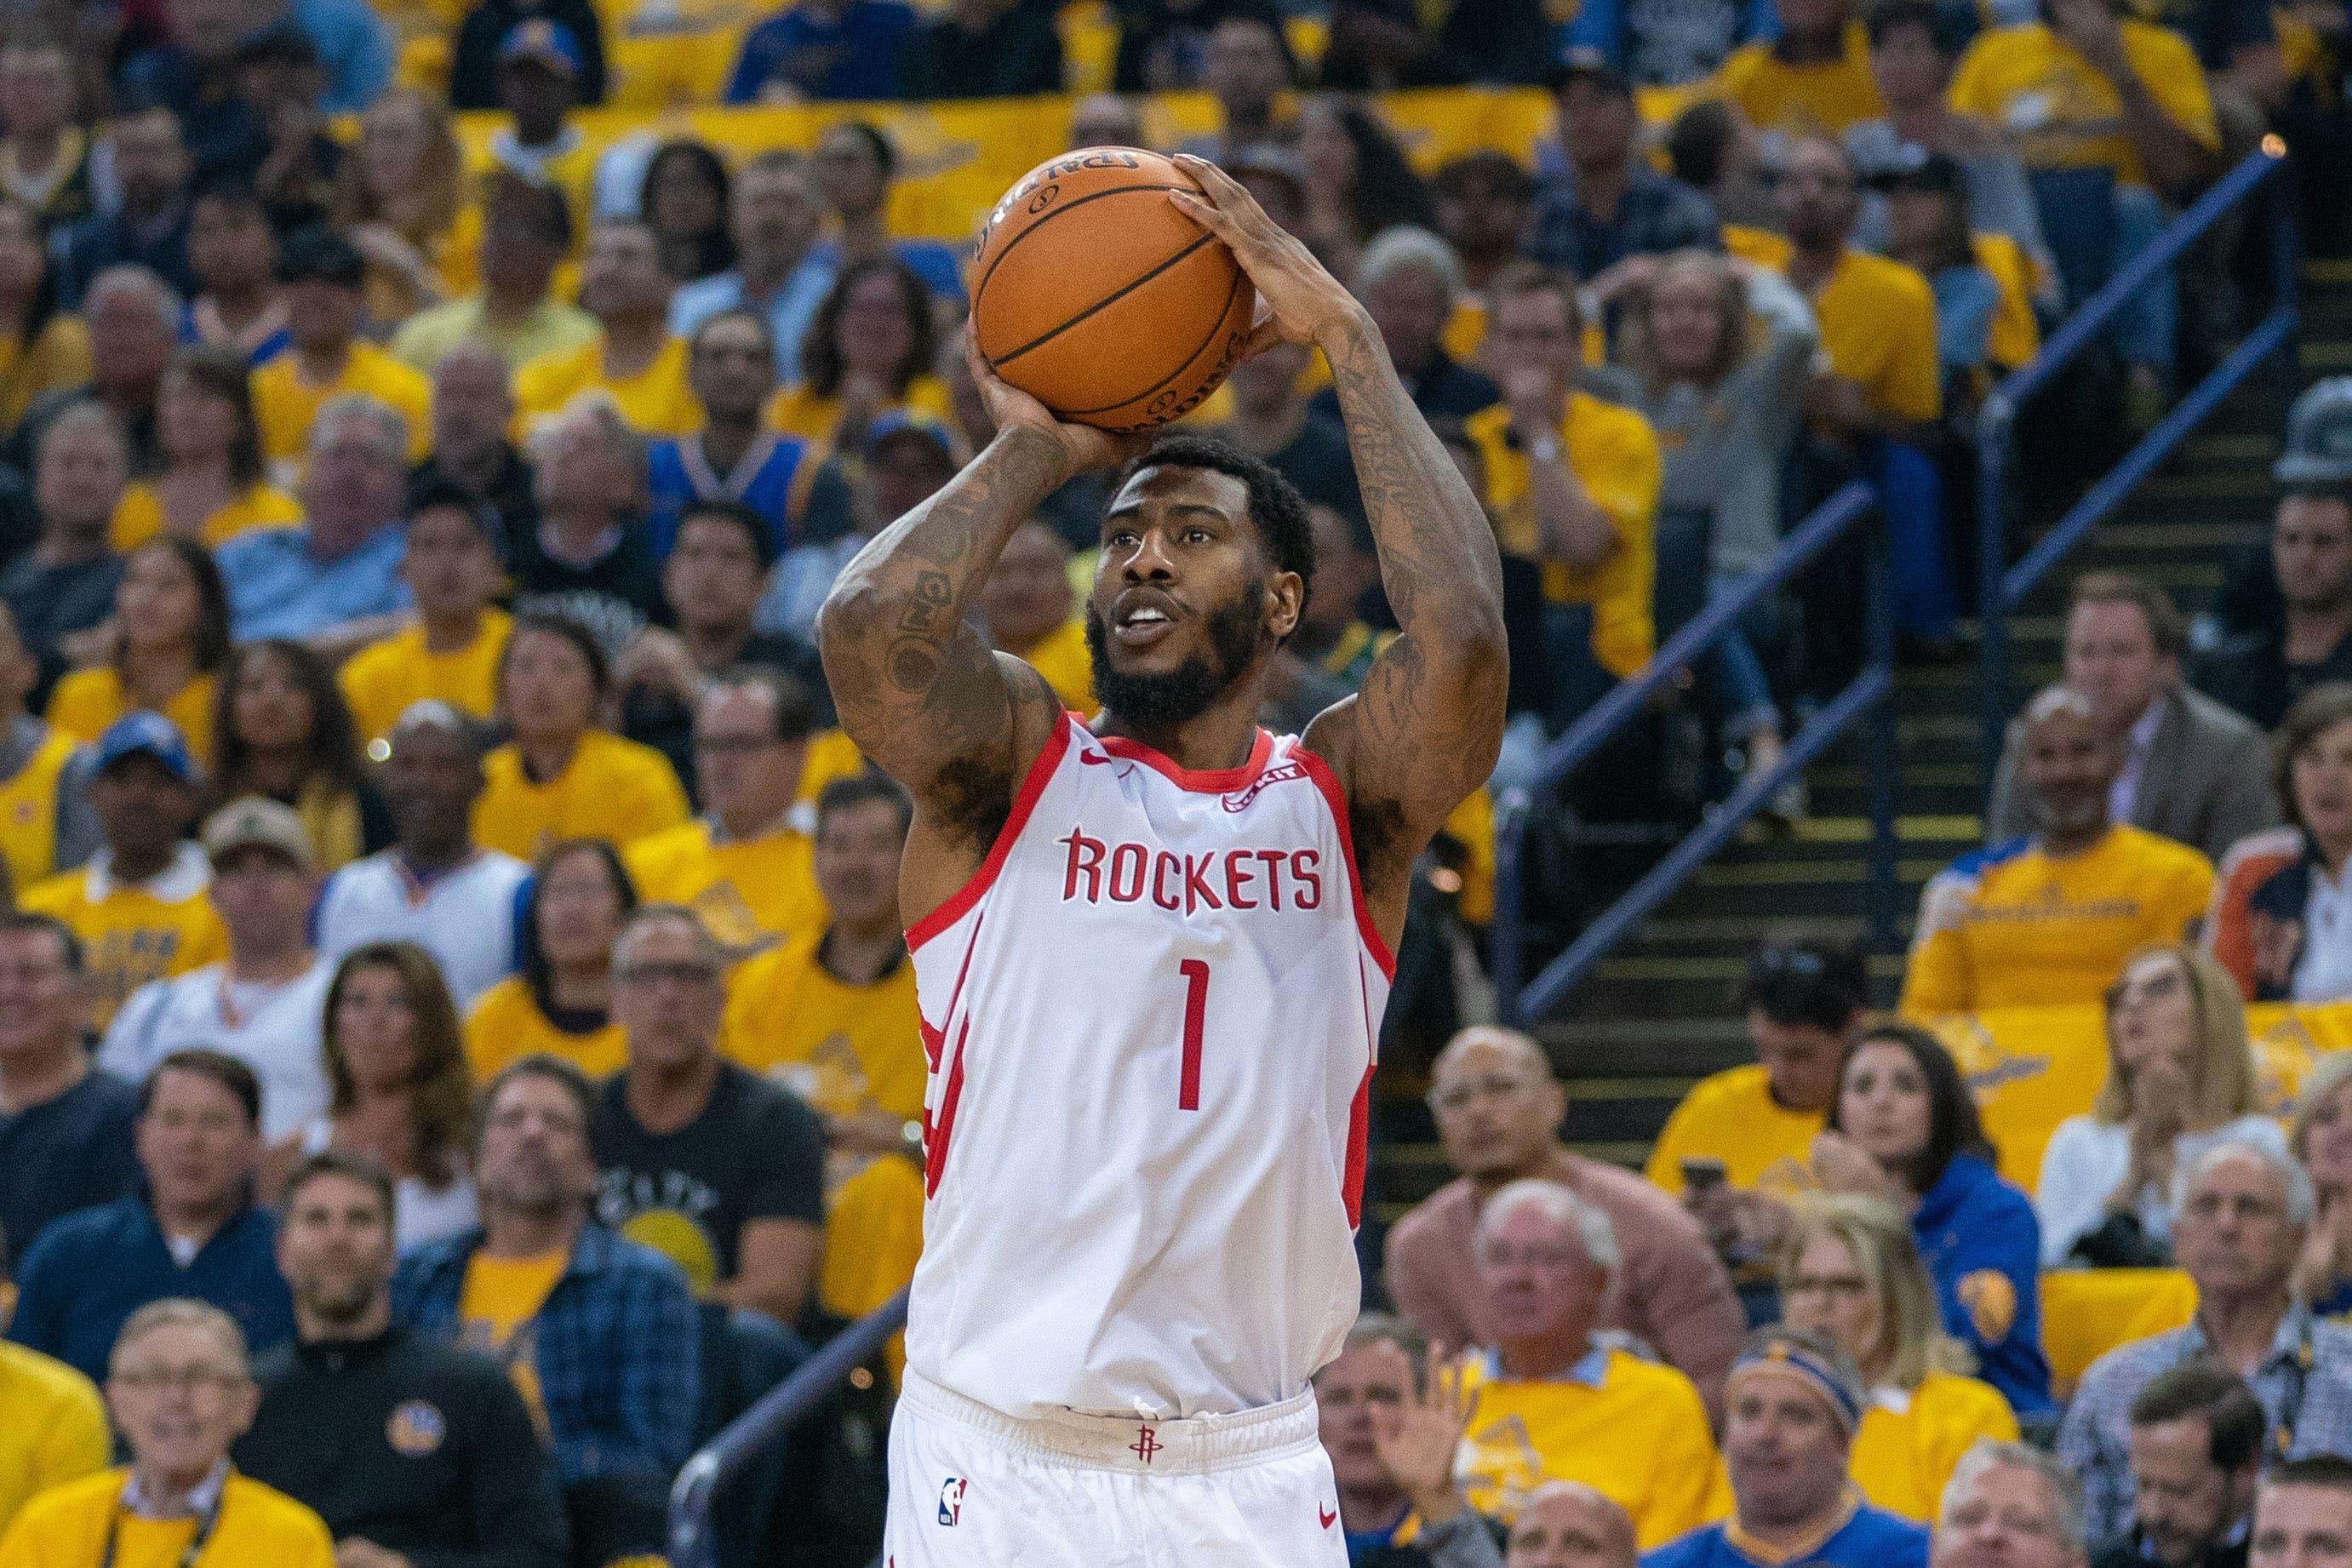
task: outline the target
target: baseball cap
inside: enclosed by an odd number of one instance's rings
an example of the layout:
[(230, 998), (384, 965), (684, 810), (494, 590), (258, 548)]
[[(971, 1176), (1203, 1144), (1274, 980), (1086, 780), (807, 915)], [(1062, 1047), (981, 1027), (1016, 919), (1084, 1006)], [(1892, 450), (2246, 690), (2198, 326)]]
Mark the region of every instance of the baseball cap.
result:
[(97, 746), (95, 772), (102, 773), (114, 763), (134, 755), (150, 755), (183, 784), (194, 787), (201, 784), (200, 771), (180, 731), (170, 721), (152, 711), (136, 710), (117, 721), (101, 734)]
[(1568, 50), (1549, 74), (1546, 85), (1556, 94), (1573, 80), (1587, 79), (1622, 96), (1631, 97), (1633, 89), (1630, 79), (1601, 49), (1580, 46)]
[(864, 444), (864, 453), (869, 459), (876, 456), (886, 443), (898, 436), (911, 434), (929, 441), (950, 465), (959, 462), (955, 441), (949, 428), (934, 416), (910, 408), (892, 408), (877, 416), (869, 425)]
[(362, 256), (349, 241), (322, 225), (310, 225), (287, 237), (277, 273), (280, 282), (319, 281), (355, 289), (364, 287), (365, 264)]
[(316, 870), (316, 856), (299, 815), (289, 806), (263, 797), (247, 796), (231, 802), (218, 809), (204, 823), (199, 839), (205, 853), (215, 864), (237, 849), (258, 847), (272, 849), (303, 870)]
[(530, 17), (517, 23), (502, 38), (496, 56), (498, 65), (529, 59), (539, 63), (575, 79), (584, 72), (584, 58), (576, 36), (567, 25), (544, 17)]
[(2289, 488), (2331, 489), (2352, 484), (2352, 375), (2323, 379), (2302, 394), (2292, 406), (2288, 419), (2286, 448), (2273, 470), (2275, 482)]

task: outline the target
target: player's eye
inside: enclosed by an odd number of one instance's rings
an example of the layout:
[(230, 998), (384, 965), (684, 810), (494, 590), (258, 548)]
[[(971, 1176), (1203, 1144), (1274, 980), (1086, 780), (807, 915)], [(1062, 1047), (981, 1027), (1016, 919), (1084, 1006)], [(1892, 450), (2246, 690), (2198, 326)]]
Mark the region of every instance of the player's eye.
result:
[(1205, 543), (1211, 542), (1213, 536), (1205, 529), (1193, 528), (1186, 531), (1184, 537), (1187, 543)]

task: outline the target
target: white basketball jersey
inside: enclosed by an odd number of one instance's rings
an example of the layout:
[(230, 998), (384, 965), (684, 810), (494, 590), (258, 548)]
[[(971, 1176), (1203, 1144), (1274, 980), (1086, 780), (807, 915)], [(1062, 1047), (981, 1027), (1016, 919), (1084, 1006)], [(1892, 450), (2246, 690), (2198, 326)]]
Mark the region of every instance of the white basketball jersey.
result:
[(951, 1390), (1019, 1419), (1066, 1411), (1173, 1419), (1268, 1406), (1297, 1394), (1339, 1348), (1360, 1307), (1353, 1232), (1360, 1214), (1370, 1078), (1394, 962), (1366, 913), (1336, 777), (1294, 737), (1259, 735), (1239, 769), (1191, 773), (1136, 742), (1095, 735), (1067, 714), (1021, 784), (1010, 818), (972, 881), (908, 931), (929, 1058), (924, 1249), (915, 1277), (906, 1341), (908, 1366)]

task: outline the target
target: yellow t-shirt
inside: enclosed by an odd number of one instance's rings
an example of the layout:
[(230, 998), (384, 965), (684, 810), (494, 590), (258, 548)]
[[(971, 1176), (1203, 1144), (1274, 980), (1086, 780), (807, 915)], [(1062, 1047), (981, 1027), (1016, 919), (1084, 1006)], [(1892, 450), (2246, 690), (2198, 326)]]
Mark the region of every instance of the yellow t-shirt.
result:
[(1832, 371), (1861, 384), (1873, 408), (1915, 423), (1930, 423), (1941, 414), (1941, 384), (1934, 299), (1929, 284), (1914, 268), (1849, 248), (1811, 297), (1822, 349)]
[(1798, 65), (1780, 60), (1771, 41), (1753, 41), (1736, 49), (1722, 62), (1715, 85), (1715, 92), (1735, 102), (1759, 130), (1791, 134), (1840, 136), (1852, 124), (1881, 117), (1885, 110), (1869, 67), (1867, 32), (1862, 21), (1847, 23), (1841, 57), (1834, 61)]
[[(194, 1519), (151, 1520), (126, 1514), (119, 1506), (130, 1472), (112, 1468), (51, 1489), (27, 1503), (0, 1542), (0, 1568), (91, 1568), (101, 1560), (110, 1531), (115, 1538), (114, 1568), (175, 1568), (196, 1533)], [(334, 1568), (334, 1546), (328, 1529), (317, 1514), (299, 1501), (234, 1471), (226, 1477), (215, 1530), (199, 1561), (225, 1568), (265, 1564), (269, 1568)]]
[(329, 384), (314, 384), (305, 377), (300, 353), (289, 348), (253, 372), (250, 379), (253, 405), (265, 458), (273, 463), (299, 464), (318, 411), (331, 398), (349, 394), (371, 395), (400, 413), (407, 426), (409, 459), (418, 462), (431, 450), (431, 386), (425, 377), (372, 343), (362, 341), (352, 343), (340, 374)]
[[(1594, 572), (1577, 572), (1559, 563), (1544, 562), (1542, 574), (1545, 595), (1555, 602), (1593, 605), (1591, 651), (1605, 669), (1622, 679), (1636, 673), (1654, 651), (1654, 515), (1663, 470), (1655, 434), (1641, 414), (1578, 392), (1570, 392), (1560, 435), (1564, 460), (1592, 500), (1607, 512), (1620, 533), (1621, 547)], [(1506, 552), (1539, 559), (1527, 458), (1508, 440), (1509, 412), (1499, 404), (1472, 415), (1465, 426), (1484, 458), (1498, 540)]]
[(639, 839), (628, 847), (624, 859), (642, 901), (686, 904), (697, 910), (716, 940), (740, 953), (772, 947), (780, 937), (822, 928), (828, 913), (813, 875), (813, 845), (807, 834), (789, 826), (754, 839), (718, 844), (708, 821), (696, 819)]
[[(2035, 22), (1979, 34), (1960, 60), (1948, 92), (1953, 108), (1998, 122), (2006, 130), (2021, 161), (2031, 169), (2107, 168), (2123, 183), (2145, 185), (2146, 177), (2124, 128), (2122, 102), (2113, 84), (2043, 23)], [(2219, 151), (2221, 142), (2204, 72), (2188, 41), (2166, 28), (2127, 17), (2120, 22), (2122, 47), (2127, 62), (2156, 104), (2192, 139), (2207, 150)]]
[[(94, 742), (131, 709), (121, 676), (113, 668), (101, 666), (71, 671), (60, 679), (52, 693), (47, 717), (52, 726), (83, 742)], [(164, 707), (162, 714), (176, 726), (199, 761), (208, 763), (213, 737), (212, 717), (217, 681), (213, 674), (199, 675), (184, 686)]]
[(1091, 655), (1087, 642), (1083, 620), (1075, 616), (1048, 635), (1021, 657), (1043, 676), (1065, 707), (1087, 716), (1096, 711), (1092, 685)]
[(342, 668), (338, 678), (362, 742), (384, 736), (413, 704), (426, 700), (439, 700), (477, 719), (488, 719), (495, 706), (495, 674), (511, 623), (505, 612), (486, 608), (475, 640), (457, 650), (439, 654), (427, 648), (423, 626), (415, 624), (356, 652)]
[(105, 1411), (95, 1385), (73, 1368), (25, 1347), (0, 1342), (0, 1406), (10, 1417), (0, 1425), (0, 1533), (35, 1495), (103, 1469), (110, 1455), (110, 1439)]
[(1997, 1390), (1973, 1378), (1931, 1372), (1913, 1392), (1877, 1389), (1864, 1410), (1851, 1451), (1849, 1474), (1870, 1504), (1914, 1521), (1926, 1523), (1936, 1518), (1944, 1489), (1960, 1457), (1980, 1438), (2015, 1442), (2020, 1431), (2008, 1402)]
[(1724, 224), (1720, 231), (1726, 251), (1735, 258), (1774, 271), (1784, 271), (1792, 253), (1792, 247), (1785, 237), (1770, 229), (1744, 225)]
[(11, 889), (21, 893), (56, 871), (56, 835), (59, 774), (76, 748), (78, 738), (52, 727), (32, 754), (11, 778), (0, 784), (0, 863), (5, 863)]
[(1730, 1500), (1704, 1407), (1690, 1380), (1675, 1369), (1611, 1349), (1593, 1352), (1569, 1372), (1543, 1381), (1502, 1379), (1489, 1365), (1473, 1370), (1478, 1397), (1460, 1472), (1468, 1501), (1478, 1511), (1508, 1522), (1538, 1486), (1549, 1479), (1583, 1480), (1624, 1508), (1634, 1523), (1637, 1548), (1645, 1552), (1728, 1512)]
[(2033, 839), (2015, 839), (1965, 857), (1931, 879), (1924, 890), (1900, 1001), (1900, 1013), (1913, 1018), (1998, 1007), (2097, 1003), (2129, 952), (2145, 944), (2178, 942), (2207, 906), (2212, 885), (2212, 867), (2195, 848), (2120, 824), (2090, 847), (2064, 859), (2052, 859)]
[(590, 1034), (574, 1035), (559, 1028), (540, 1007), (526, 978), (517, 973), (501, 980), (481, 994), (466, 1018), (464, 1044), (469, 1068), (477, 1084), (485, 1084), (509, 1063), (530, 1054), (544, 1053), (571, 1062), (593, 1079), (602, 1079), (626, 1065), (626, 1034), (619, 1025), (609, 1021)]
[[(262, 482), (210, 513), (205, 520), (200, 542), (213, 550), (242, 533), (264, 528), (293, 526), (304, 521), (301, 508), (290, 494)], [(126, 552), (165, 531), (163, 510), (154, 486), (141, 480), (129, 486), (111, 516), (110, 531), (110, 542), (117, 552)]]
[(544, 784), (534, 784), (525, 775), (520, 752), (512, 743), (497, 748), (485, 761), (486, 786), (474, 809), (475, 837), (482, 844), (529, 861), (555, 842), (576, 837), (602, 837), (619, 847), (687, 820), (688, 802), (669, 761), (656, 750), (600, 730), (584, 732), (562, 773)]
[(575, 350), (540, 356), (523, 366), (515, 375), (514, 391), (518, 423), (526, 428), (532, 420), (559, 412), (582, 392), (596, 388), (609, 394), (624, 417), (643, 435), (656, 437), (686, 435), (700, 427), (703, 416), (687, 379), (688, 346), (684, 340), (670, 337), (645, 370), (620, 379), (608, 375), (604, 358), (604, 339), (601, 336)]
[[(838, 395), (821, 395), (800, 384), (782, 388), (769, 402), (765, 419), (770, 428), (795, 436), (812, 444), (829, 444), (841, 417)], [(900, 407), (951, 426), (953, 418), (952, 400), (944, 383), (927, 373), (912, 377)]]
[(731, 977), (721, 1044), (726, 1055), (748, 1068), (783, 1080), (814, 1109), (827, 1116), (845, 1116), (875, 1108), (912, 1122), (922, 1117), (928, 1068), (921, 1044), (913, 963), (904, 960), (873, 985), (850, 985), (832, 976), (816, 959), (824, 931), (811, 929), (741, 965)]
[(26, 911), (52, 914), (68, 926), (84, 944), (96, 996), (93, 1023), (101, 1031), (131, 992), (154, 980), (174, 976), (226, 958), (226, 934), (203, 880), (188, 875), (183, 864), (157, 879), (165, 884), (192, 883), (194, 890), (183, 896), (164, 897), (144, 887), (127, 887), (107, 879), (102, 896), (93, 896), (94, 872), (86, 868), (54, 877), (24, 891), (20, 904)]
[(528, 1258), (504, 1258), (477, 1248), (467, 1263), (458, 1308), (458, 1344), (503, 1365), (542, 1432), (547, 1429), (544, 1402), (535, 1363), (535, 1321), (569, 1262), (569, 1247)]
[[(874, 1310), (911, 1282), (922, 1246), (923, 1175), (912, 1159), (886, 1154), (872, 1160), (830, 1195), (816, 1294), (824, 1311), (852, 1321)], [(886, 1347), (886, 1361), (894, 1383), (903, 1374), (903, 1335), (898, 1335)]]
[(1801, 1168), (1809, 1163), (1811, 1141), (1825, 1126), (1825, 1112), (1793, 1111), (1780, 1105), (1770, 1095), (1768, 1070), (1759, 1063), (1719, 1071), (1696, 1084), (1671, 1113), (1654, 1145), (1644, 1173), (1651, 1184), (1679, 1196), (1685, 1189), (1680, 1162), (1686, 1157), (1711, 1157), (1724, 1161), (1728, 1183), (1736, 1188), (1752, 1189), (1767, 1171), (1782, 1164)]
[(2006, 234), (1980, 232), (1971, 235), (1971, 248), (1976, 261), (1999, 285), (2000, 302), (1988, 329), (1987, 350), (1993, 364), (2007, 371), (2028, 363), (2039, 347), (2039, 323), (2032, 308), (2033, 267), (2013, 237)]
[(814, 803), (826, 785), (839, 778), (854, 776), (866, 770), (866, 759), (844, 731), (836, 727), (818, 731), (809, 738), (798, 794), (800, 799)]
[(28, 347), (12, 334), (0, 339), (0, 431), (14, 432), (33, 402), (46, 394), (87, 386), (91, 380), (92, 354), (86, 323), (79, 315), (61, 311), (53, 316)]

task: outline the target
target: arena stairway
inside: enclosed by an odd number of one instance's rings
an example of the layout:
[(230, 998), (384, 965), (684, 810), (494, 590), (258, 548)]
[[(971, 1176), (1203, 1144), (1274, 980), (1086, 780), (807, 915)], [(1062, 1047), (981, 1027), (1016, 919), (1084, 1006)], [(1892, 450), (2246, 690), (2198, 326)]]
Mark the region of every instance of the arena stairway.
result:
[[(1862, 747), (1853, 736), (1809, 771), (1811, 815), (1783, 836), (1750, 829), (1669, 900), (1538, 1031), (1569, 1086), (1568, 1141), (1584, 1153), (1638, 1167), (1668, 1112), (1696, 1078), (1750, 1058), (1733, 1004), (1748, 950), (1773, 924), (1796, 919), (1862, 937), (1868, 826)], [(2063, 579), (2095, 567), (2138, 572), (2163, 584), (2193, 614), (2218, 588), (2223, 551), (2263, 539), (2273, 499), (2268, 479), (2286, 402), (2280, 384), (2258, 376), (2239, 389), (2152, 479), (2073, 557), (2011, 622), (2019, 693), (2056, 675)], [(1972, 625), (1963, 662), (1907, 667), (1899, 675), (1899, 863), (1906, 939), (1921, 884), (1947, 863), (1980, 844), (1980, 810), (1990, 767), (1979, 737)], [(1426, 1079), (1401, 1063), (1378, 1079), (1371, 1212), (1382, 1223), (1396, 1218), (1449, 1175), (1423, 1099)], [(2306, 264), (2301, 377), (2352, 373), (2352, 260)], [(1891, 1003), (1902, 959), (1887, 954), (1872, 959), (1874, 982)]]

